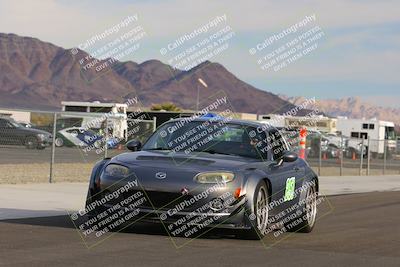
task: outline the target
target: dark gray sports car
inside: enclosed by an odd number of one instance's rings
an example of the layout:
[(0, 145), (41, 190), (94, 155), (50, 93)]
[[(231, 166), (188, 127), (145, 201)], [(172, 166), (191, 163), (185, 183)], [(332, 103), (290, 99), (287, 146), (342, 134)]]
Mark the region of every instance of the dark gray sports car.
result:
[(318, 178), (306, 162), (291, 151), (286, 141), (276, 128), (256, 122), (229, 119), (218, 117), (212, 118), (183, 118), (169, 121), (160, 126), (149, 138), (144, 145), (137, 141), (128, 141), (127, 148), (133, 151), (96, 163), (91, 176), (85, 212), (89, 216), (103, 219), (100, 225), (108, 225), (107, 232), (136, 221), (155, 223), (162, 223), (170, 236), (194, 237), (203, 231), (214, 227), (234, 229), (234, 233), (242, 238), (260, 239), (270, 232), (277, 230), (311, 232), (316, 221), (318, 190)]

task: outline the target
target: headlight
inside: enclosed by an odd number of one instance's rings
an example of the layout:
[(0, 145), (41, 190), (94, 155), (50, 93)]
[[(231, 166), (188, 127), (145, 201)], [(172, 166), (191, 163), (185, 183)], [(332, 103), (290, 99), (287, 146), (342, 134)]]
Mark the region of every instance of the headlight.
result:
[(114, 164), (109, 164), (105, 169), (103, 173), (104, 174), (108, 176), (125, 178), (129, 176), (129, 169), (126, 167), (120, 165)]
[(38, 139), (43, 140), (45, 140), (45, 135), (43, 134), (37, 134)]
[(230, 172), (206, 172), (202, 173), (199, 173), (199, 174), (195, 176), (195, 181), (199, 182), (200, 183), (224, 183), (231, 182), (234, 178), (234, 174)]

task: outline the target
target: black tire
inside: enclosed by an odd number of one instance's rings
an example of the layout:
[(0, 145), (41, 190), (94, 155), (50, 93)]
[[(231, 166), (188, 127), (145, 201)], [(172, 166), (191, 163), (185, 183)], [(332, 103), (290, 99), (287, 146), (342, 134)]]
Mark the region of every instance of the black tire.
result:
[(34, 136), (29, 136), (25, 139), (24, 144), (27, 147), (25, 148), (32, 149), (36, 149), (38, 146), (38, 141), (36, 137)]
[(236, 236), (242, 239), (258, 240), (262, 239), (265, 235), (268, 228), (268, 214), (269, 214), (268, 210), (269, 198), (268, 187), (264, 181), (260, 181), (256, 188), (254, 193), (254, 197), (253, 201), (254, 205), (252, 213), (245, 213), (245, 219), (249, 225), (252, 225), (252, 228), (247, 230), (240, 230)]
[[(284, 226), (290, 232), (295, 232), (310, 233), (313, 229), (315, 225), (317, 213), (317, 202), (318, 194), (316, 185), (314, 179), (314, 184), (308, 187), (305, 198), (305, 204), (301, 205), (303, 211), (301, 215), (291, 222)], [(293, 224), (296, 220), (301, 222), (294, 225)], [(289, 224), (292, 223), (292, 225)]]

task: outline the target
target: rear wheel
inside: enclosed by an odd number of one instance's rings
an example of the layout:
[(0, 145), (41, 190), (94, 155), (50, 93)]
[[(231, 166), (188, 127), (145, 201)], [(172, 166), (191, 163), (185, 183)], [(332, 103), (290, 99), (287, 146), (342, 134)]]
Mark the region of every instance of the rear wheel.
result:
[(246, 218), (252, 226), (252, 228), (248, 230), (243, 230), (239, 232), (238, 237), (245, 239), (262, 239), (266, 235), (268, 226), (268, 213), (269, 215), (268, 208), (269, 198), (268, 189), (264, 181), (262, 181), (258, 184), (254, 194), (254, 198), (253, 202), (254, 204), (254, 212), (250, 214), (245, 214)]

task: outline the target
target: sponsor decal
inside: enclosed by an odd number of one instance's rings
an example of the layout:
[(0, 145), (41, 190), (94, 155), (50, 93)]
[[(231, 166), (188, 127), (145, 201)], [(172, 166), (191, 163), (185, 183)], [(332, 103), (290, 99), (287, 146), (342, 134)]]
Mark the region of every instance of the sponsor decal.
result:
[(295, 195), (295, 177), (289, 177), (291, 178), (287, 178), (286, 183), (285, 193), (284, 197), (284, 201), (289, 201), (293, 199)]

